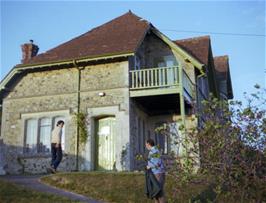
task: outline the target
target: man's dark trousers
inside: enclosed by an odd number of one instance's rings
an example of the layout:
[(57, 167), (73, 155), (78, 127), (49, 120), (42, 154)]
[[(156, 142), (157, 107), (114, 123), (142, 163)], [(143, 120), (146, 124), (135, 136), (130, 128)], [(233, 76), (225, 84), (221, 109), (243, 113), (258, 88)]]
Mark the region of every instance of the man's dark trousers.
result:
[(56, 170), (62, 159), (62, 148), (60, 143), (58, 147), (56, 147), (56, 143), (52, 143), (51, 145), (51, 149), (52, 157), (51, 166)]

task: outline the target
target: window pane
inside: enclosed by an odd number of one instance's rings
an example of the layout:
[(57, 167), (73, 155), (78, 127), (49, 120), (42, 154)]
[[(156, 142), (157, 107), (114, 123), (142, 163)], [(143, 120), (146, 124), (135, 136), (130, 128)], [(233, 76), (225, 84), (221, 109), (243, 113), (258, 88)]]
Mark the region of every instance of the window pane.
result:
[[(65, 148), (65, 124), (62, 130), (62, 135), (61, 142), (62, 150), (66, 149)], [(55, 128), (57, 123), (59, 120), (63, 120), (65, 123), (65, 118), (61, 116), (57, 116), (59, 117), (55, 117), (54, 120), (54, 128)]]
[(31, 120), (27, 120), (26, 133), (26, 152), (37, 152), (37, 130), (38, 126), (37, 119), (29, 119)]
[(164, 138), (164, 152), (162, 153), (167, 154), (168, 154), (168, 136), (164, 135), (163, 134)]
[(160, 150), (163, 154), (168, 154), (169, 150), (170, 150), (169, 139), (169, 135), (171, 132), (171, 124), (166, 123), (162, 122), (163, 123), (158, 123), (156, 124), (156, 128), (159, 127), (159, 128), (163, 128), (163, 130), (157, 131), (155, 135), (156, 145), (158, 145)]
[(51, 145), (50, 141), (51, 139), (51, 119), (49, 118), (42, 118), (40, 122), (40, 136), (39, 151), (42, 152), (50, 152)]
[(158, 144), (160, 149), (164, 154), (165, 150), (165, 136), (163, 134), (159, 133), (158, 134), (158, 142), (159, 140)]

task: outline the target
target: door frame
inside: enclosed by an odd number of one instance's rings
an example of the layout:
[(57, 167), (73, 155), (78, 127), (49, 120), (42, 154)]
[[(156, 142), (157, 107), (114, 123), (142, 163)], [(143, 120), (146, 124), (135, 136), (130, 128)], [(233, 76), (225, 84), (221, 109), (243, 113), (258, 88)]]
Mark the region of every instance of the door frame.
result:
[[(94, 118), (94, 122), (95, 126), (94, 131), (94, 145), (93, 150), (94, 148), (94, 170), (98, 171), (100, 170), (99, 167), (99, 161), (98, 157), (99, 151), (99, 141), (98, 132), (99, 124), (99, 120), (107, 118), (115, 118), (117, 122), (116, 116), (112, 114), (109, 115), (103, 115), (95, 117)], [(114, 154), (116, 154), (115, 148), (114, 150)], [(116, 144), (116, 142), (114, 139), (114, 144)]]

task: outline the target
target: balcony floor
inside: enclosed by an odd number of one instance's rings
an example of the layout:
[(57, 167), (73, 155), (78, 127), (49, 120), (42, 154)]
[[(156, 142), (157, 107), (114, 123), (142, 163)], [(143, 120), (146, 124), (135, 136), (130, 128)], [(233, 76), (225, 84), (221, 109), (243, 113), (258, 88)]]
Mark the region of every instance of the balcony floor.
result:
[(130, 90), (130, 97), (136, 97), (149, 96), (162, 95), (175, 94), (180, 93), (180, 89), (179, 86), (171, 86), (173, 87), (156, 88), (136, 89), (138, 90)]
[[(169, 94), (165, 95), (160, 95), (146, 96), (131, 98), (135, 101), (140, 105), (144, 108), (145, 112), (151, 116), (157, 115), (176, 114), (180, 114), (180, 103), (179, 94)], [(190, 105), (185, 102), (185, 107), (186, 109), (190, 108)]]

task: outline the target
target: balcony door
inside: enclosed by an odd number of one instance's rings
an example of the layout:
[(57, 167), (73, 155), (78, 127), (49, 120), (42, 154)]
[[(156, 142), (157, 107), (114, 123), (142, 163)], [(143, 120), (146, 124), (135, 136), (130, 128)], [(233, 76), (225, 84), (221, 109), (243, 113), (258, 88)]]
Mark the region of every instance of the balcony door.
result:
[[(177, 66), (177, 62), (174, 56), (173, 55), (170, 55), (166, 56), (158, 58), (155, 60), (157, 64), (155, 65), (158, 67), (166, 67), (165, 72), (164, 74), (162, 74), (161, 73), (161, 78), (159, 78), (159, 81), (166, 81), (166, 84), (169, 85), (174, 85), (177, 79), (176, 75), (175, 77), (175, 73), (174, 69), (170, 69), (170, 67)], [(163, 78), (163, 77), (165, 74), (166, 78)], [(167, 68), (168, 66), (169, 68), (169, 69)]]

